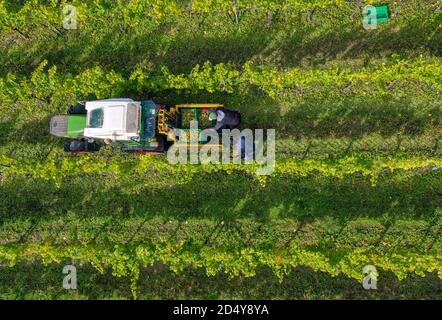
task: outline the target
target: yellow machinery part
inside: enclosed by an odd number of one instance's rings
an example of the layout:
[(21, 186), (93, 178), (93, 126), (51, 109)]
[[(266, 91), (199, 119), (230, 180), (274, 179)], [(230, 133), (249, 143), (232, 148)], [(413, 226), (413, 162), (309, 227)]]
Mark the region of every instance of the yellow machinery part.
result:
[(168, 124), (168, 120), (171, 119), (175, 124), (176, 120), (176, 115), (174, 111), (168, 111), (164, 108), (160, 108), (158, 111), (158, 118), (157, 116), (158, 121), (157, 128), (158, 126), (158, 131), (159, 133), (164, 135), (168, 135), (170, 128)]
[[(180, 104), (173, 107), (168, 111), (162, 106), (158, 111), (157, 123), (158, 133), (168, 136), (170, 140), (177, 141), (168, 123), (169, 119), (176, 123), (177, 114), (181, 108), (190, 108), (205, 109), (220, 108), (224, 108), (224, 104), (209, 103), (205, 104)], [(198, 144), (199, 147), (203, 146)]]

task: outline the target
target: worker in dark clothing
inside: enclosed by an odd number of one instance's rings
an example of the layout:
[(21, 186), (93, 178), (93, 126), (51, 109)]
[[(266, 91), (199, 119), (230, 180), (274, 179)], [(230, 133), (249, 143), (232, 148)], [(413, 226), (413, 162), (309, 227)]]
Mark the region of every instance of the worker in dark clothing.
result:
[(209, 119), (213, 120), (216, 119), (216, 124), (212, 129), (216, 130), (217, 132), (221, 133), (223, 129), (228, 129), (232, 130), (238, 127), (241, 121), (241, 114), (237, 111), (230, 110), (223, 108), (217, 108), (215, 109), (210, 109)]

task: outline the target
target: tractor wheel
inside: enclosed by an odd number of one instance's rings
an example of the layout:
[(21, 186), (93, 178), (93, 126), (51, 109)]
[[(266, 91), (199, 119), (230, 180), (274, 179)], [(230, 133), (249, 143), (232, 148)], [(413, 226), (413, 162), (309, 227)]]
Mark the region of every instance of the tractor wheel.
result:
[(83, 139), (79, 140), (75, 140), (70, 142), (66, 142), (64, 145), (64, 151), (69, 152), (76, 152), (74, 153), (81, 152), (92, 152), (99, 151), (101, 147), (102, 146), (98, 143), (94, 141), (95, 142), (89, 142)]
[(84, 105), (80, 104), (78, 104), (74, 106), (70, 106), (67, 111), (68, 114), (86, 114), (87, 112)]
[(64, 145), (64, 151), (67, 152), (85, 152), (86, 150), (86, 144), (83, 142), (85, 141), (77, 140), (73, 140), (75, 141), (67, 142)]

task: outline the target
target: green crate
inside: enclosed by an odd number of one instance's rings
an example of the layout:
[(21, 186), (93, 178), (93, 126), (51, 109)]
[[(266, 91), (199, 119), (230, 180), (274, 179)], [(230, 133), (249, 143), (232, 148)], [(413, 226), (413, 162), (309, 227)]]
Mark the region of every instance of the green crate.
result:
[[(390, 16), (388, 5), (384, 5), (380, 6), (369, 6), (371, 7), (365, 9), (364, 12), (364, 22), (369, 25), (381, 23), (386, 22), (389, 20)], [(373, 14), (372, 10), (376, 10)]]

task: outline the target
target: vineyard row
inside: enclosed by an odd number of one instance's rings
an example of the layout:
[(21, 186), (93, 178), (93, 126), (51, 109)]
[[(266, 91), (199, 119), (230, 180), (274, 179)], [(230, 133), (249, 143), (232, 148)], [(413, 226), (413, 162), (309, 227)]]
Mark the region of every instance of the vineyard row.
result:
[(113, 247), (85, 245), (77, 245), (55, 246), (43, 243), (26, 245), (0, 245), (0, 263), (5, 266), (14, 267), (18, 262), (41, 260), (44, 264), (59, 263), (68, 260), (91, 264), (100, 272), (104, 272), (106, 267), (111, 267), (114, 277), (128, 276), (131, 280), (133, 293), (135, 297), (141, 268), (151, 266), (156, 263), (166, 264), (173, 272), (180, 273), (189, 267), (196, 268), (204, 268), (208, 276), (213, 276), (219, 273), (224, 273), (233, 278), (240, 276), (250, 277), (255, 275), (257, 268), (262, 267), (269, 267), (280, 280), (295, 267), (306, 266), (316, 271), (325, 272), (333, 276), (343, 274), (360, 281), (364, 278), (363, 267), (367, 265), (373, 265), (380, 269), (394, 272), (399, 279), (403, 279), (411, 272), (424, 277), (426, 272), (436, 272), (442, 280), (442, 256), (438, 254), (427, 255), (410, 252), (383, 254), (379, 254), (362, 249), (357, 249), (346, 252), (326, 253), (302, 248), (294, 244), (288, 246), (286, 250), (274, 252), (265, 249), (246, 247), (242, 248), (200, 247), (182, 242), (174, 243), (164, 241), (150, 245), (125, 246), (117, 245)]

